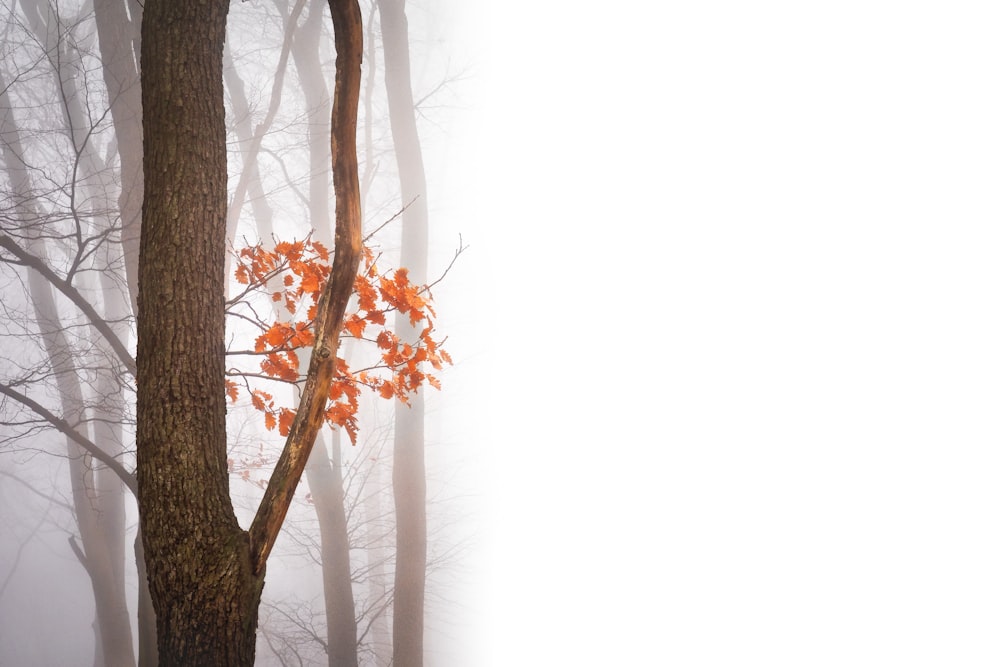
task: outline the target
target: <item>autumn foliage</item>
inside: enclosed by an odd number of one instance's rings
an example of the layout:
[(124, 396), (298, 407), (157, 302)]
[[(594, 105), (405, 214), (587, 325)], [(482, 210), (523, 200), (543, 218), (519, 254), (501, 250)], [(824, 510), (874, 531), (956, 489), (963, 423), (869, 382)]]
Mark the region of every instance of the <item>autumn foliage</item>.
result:
[[(374, 361), (361, 368), (351, 368), (343, 356), (338, 356), (336, 378), (331, 388), (325, 417), (329, 425), (343, 427), (356, 445), (358, 397), (365, 388), (386, 399), (395, 398), (405, 403), (425, 383), (440, 389), (439, 379), (427, 369), (440, 370), (452, 361), (435, 334), (429, 287), (410, 283), (406, 268), (380, 271), (375, 253), (366, 245), (363, 264), (354, 284), (355, 297), (345, 317), (341, 338), (368, 342), (376, 352), (368, 357)], [(300, 354), (313, 344), (312, 321), (316, 314), (321, 290), (329, 272), (330, 251), (322, 244), (308, 238), (302, 241), (278, 242), (270, 249), (259, 243), (236, 252), (235, 277), (245, 288), (227, 304), (234, 313), (236, 304), (245, 303), (250, 295), (265, 292), (278, 307), (288, 317), (269, 321), (252, 308), (241, 309), (240, 317), (251, 321), (260, 331), (252, 349), (236, 353), (260, 356), (260, 374), (231, 369), (227, 383), (228, 397), (235, 402), (244, 391), (255, 408), (263, 413), (265, 427), (286, 436), (296, 412), (276, 402), (274, 395), (254, 385), (256, 381), (298, 382), (300, 378)], [(403, 341), (387, 325), (387, 314), (395, 311), (407, 315), (411, 324), (420, 331), (416, 341)]]

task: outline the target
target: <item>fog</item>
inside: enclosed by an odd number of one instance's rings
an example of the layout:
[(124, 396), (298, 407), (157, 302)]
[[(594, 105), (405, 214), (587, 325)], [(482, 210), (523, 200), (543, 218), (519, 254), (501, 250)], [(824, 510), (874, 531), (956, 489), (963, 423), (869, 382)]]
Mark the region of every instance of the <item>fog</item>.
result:
[[(590, 3), (480, 6), (439, 0), (409, 4), (416, 88), (428, 92), (446, 75), (455, 78), (422, 118), (431, 230), (430, 274), (448, 265), (460, 241), (468, 246), (434, 292), (438, 326), (456, 363), (441, 374), (443, 390), (428, 392), (428, 469), (431, 552), (452, 555), (428, 576), (426, 665), (989, 665), (1000, 659), (994, 636), (1000, 613), (997, 422), (1000, 320), (996, 306), (1000, 124), (995, 27), (1000, 13), (986, 3), (961, 1), (946, 8), (881, 1), (821, 7), (792, 3), (686, 3), (616, 8)], [(16, 423), (0, 453), (0, 665), (94, 665), (93, 590), (66, 539), (76, 531), (65, 460), (51, 434)], [(318, 570), (301, 543), (310, 508), (296, 505), (268, 567), (262, 627), (277, 600), (322, 600)], [(6, 271), (2, 290), (8, 314), (24, 313), (24, 280)], [(241, 522), (252, 516), (257, 489), (233, 481)], [(233, 3), (231, 27), (260, 8)], [(281, 664), (260, 640), (257, 664)], [(133, 503), (127, 504), (128, 546), (138, 522)], [(17, 339), (5, 336), (3, 359), (17, 359)], [(251, 454), (262, 436), (258, 425), (244, 443)], [(125, 579), (135, 604), (135, 564)], [(303, 664), (322, 664), (314, 645)], [(344, 463), (365, 452), (347, 445)]]

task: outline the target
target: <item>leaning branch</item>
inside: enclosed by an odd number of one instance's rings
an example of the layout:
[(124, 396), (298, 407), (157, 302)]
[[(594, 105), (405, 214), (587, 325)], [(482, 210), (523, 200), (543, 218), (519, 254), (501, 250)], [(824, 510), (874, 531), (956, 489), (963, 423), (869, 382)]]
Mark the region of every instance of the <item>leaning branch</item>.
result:
[(331, 144), (333, 159), (333, 183), (336, 206), (335, 255), (329, 278), (321, 295), (315, 320), (315, 342), (298, 410), (250, 530), (251, 556), (255, 572), (262, 572), (282, 524), (318, 433), (324, 422), (327, 400), (335, 374), (339, 335), (362, 254), (360, 195), (356, 139), (363, 45), (361, 13), (357, 0), (329, 0), (333, 20), (336, 54), (335, 86), (331, 126)]
[(109, 323), (100, 316), (94, 308), (70, 282), (60, 277), (38, 257), (24, 250), (9, 236), (0, 234), (0, 247), (6, 250), (16, 257), (19, 262), (37, 271), (48, 281), (74, 303), (106, 340), (119, 360), (126, 368), (133, 378), (136, 376), (136, 362), (123, 343), (112, 329)]
[(137, 495), (136, 478), (115, 458), (103, 450), (93, 442), (79, 433), (70, 423), (54, 414), (37, 402), (8, 385), (0, 384), (0, 393), (17, 401), (34, 412), (112, 470), (133, 493)]

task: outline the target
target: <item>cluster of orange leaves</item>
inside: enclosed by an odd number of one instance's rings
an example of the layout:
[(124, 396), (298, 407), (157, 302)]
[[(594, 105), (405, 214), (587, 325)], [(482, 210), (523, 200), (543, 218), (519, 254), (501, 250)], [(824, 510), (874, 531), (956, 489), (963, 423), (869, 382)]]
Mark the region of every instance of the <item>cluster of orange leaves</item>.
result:
[[(380, 273), (374, 252), (365, 245), (363, 266), (355, 280), (356, 307), (346, 312), (341, 336), (368, 341), (377, 346), (380, 362), (354, 371), (342, 357), (337, 358), (337, 374), (331, 388), (325, 417), (329, 424), (344, 428), (356, 445), (358, 400), (361, 390), (366, 387), (386, 399), (395, 398), (405, 403), (425, 382), (440, 390), (439, 379), (425, 370), (428, 366), (439, 371), (451, 358), (434, 335), (433, 311), (428, 287), (411, 284), (406, 267)], [(289, 317), (272, 322), (258, 322), (262, 332), (255, 340), (254, 351), (261, 356), (260, 369), (268, 377), (294, 383), (300, 379), (298, 350), (314, 343), (312, 325), (321, 292), (330, 270), (330, 251), (320, 243), (307, 238), (303, 241), (279, 242), (271, 250), (259, 244), (240, 250), (236, 258), (235, 278), (246, 287), (243, 296), (257, 290), (269, 290), (273, 302), (282, 304)], [(287, 435), (295, 416), (294, 409), (276, 404), (272, 394), (247, 386), (252, 405), (264, 414), (265, 428)], [(394, 311), (407, 315), (411, 326), (421, 330), (415, 341), (403, 341), (388, 327), (386, 315)], [(238, 398), (240, 387), (236, 382), (227, 379), (227, 393), (234, 403)]]

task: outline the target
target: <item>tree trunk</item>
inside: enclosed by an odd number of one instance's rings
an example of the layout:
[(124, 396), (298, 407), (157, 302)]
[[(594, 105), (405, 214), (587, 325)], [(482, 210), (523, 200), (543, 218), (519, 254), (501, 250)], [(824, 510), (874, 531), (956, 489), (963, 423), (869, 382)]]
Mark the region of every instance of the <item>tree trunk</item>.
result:
[(334, 374), (339, 334), (361, 256), (361, 228), (355, 140), (362, 43), (360, 15), (356, 0), (331, 0), (337, 54), (335, 95), (331, 131), (337, 223), (333, 265), (319, 302), (314, 324), (315, 342), (297, 413), (249, 532), (239, 529), (229, 495), (225, 429), (224, 314), (226, 211), (226, 154), (222, 76), (227, 0), (146, 0), (142, 36), (142, 85), (145, 193), (140, 249), (138, 322), (137, 469), (140, 520), (152, 601), (156, 612), (159, 658), (161, 665), (251, 665), (265, 567), (323, 418)]
[[(393, 622), (393, 667), (423, 667), (424, 602), (427, 555), (425, 462), (424, 457), (424, 405), (422, 393), (411, 398), (411, 406), (397, 405), (395, 422), (393, 482), (397, 527), (397, 546)], [(417, 129), (410, 79), (408, 32), (404, 0), (378, 0), (386, 70), (385, 76), (392, 134), (400, 182), (403, 206), (401, 264), (409, 269), (411, 281), (416, 284), (426, 283), (428, 224), (425, 175)], [(407, 316), (396, 314), (397, 334), (402, 338), (415, 339), (420, 331), (411, 327)]]
[(126, 8), (126, 0), (94, 0), (94, 11), (99, 40), (103, 77), (107, 90), (119, 158), (120, 188), (118, 198), (118, 209), (122, 230), (122, 246), (132, 314), (137, 310), (139, 236), (143, 195), (141, 101), (138, 61), (135, 56), (140, 37), (142, 6), (134, 4)]
[(140, 519), (151, 597), (156, 614), (159, 664), (194, 666), (252, 665), (263, 571), (252, 568), (248, 534), (240, 528), (230, 500), (226, 450), (224, 363), (224, 286), (227, 164), (221, 64), (229, 0), (146, 0), (142, 30), (142, 92), (145, 190), (139, 266), (137, 421), (137, 469)]
[[(83, 549), (72, 543), (90, 579), (95, 600), (96, 653), (108, 664), (127, 665), (135, 663), (130, 623), (125, 594), (123, 562), (124, 512), (122, 483), (115, 473), (93, 461), (91, 455), (68, 437), (67, 444), (74, 507)], [(63, 416), (74, 424), (84, 420), (84, 395), (76, 365), (74, 351), (67, 338), (65, 324), (59, 314), (51, 283), (34, 269), (28, 276), (29, 293), (51, 369), (56, 376)], [(0, 146), (0, 154), (20, 203), (17, 212), (27, 221), (36, 221), (43, 217), (34, 206), (30, 178), (22, 160), (24, 154), (19, 130), (12, 114), (1, 123), (5, 139)], [(106, 425), (100, 419), (95, 426), (95, 436), (108, 448), (121, 441), (110, 424), (122, 415), (98, 415), (109, 418)], [(36, 256), (44, 259), (46, 251), (40, 240), (30, 240), (28, 250)], [(0, 108), (11, 108), (5, 84), (0, 79)], [(84, 175), (78, 185), (86, 190), (100, 174), (91, 172)], [(81, 110), (68, 106), (64, 110), (68, 118), (81, 115)], [(103, 372), (97, 382), (102, 383), (110, 376)], [(80, 146), (85, 153), (91, 152), (89, 146)], [(74, 127), (72, 120), (66, 127)]]
[(357, 627), (351, 577), (350, 551), (344, 503), (343, 474), (341, 465), (339, 433), (335, 432), (332, 444), (332, 458), (321, 441), (312, 451), (306, 470), (307, 479), (312, 495), (319, 524), (324, 595), (327, 623), (328, 661), (329, 667), (357, 667)]
[[(334, 431), (329, 452), (324, 444), (325, 438), (319, 439), (311, 454), (306, 470), (307, 481), (312, 494), (320, 532), (321, 560), (327, 628), (328, 667), (358, 667), (357, 624), (351, 574), (350, 549), (344, 501), (343, 472), (341, 464), (339, 431)], [(309, 116), (307, 135), (310, 162), (309, 201), (310, 222), (319, 241), (329, 246), (334, 241), (328, 205), (329, 172), (323, 167), (331, 161), (330, 146), (322, 132), (322, 118), (329, 113), (328, 88), (324, 79), (319, 56), (323, 4), (315, 3), (310, 6), (309, 13), (302, 25), (296, 30), (291, 52), (301, 83), (301, 89)]]

